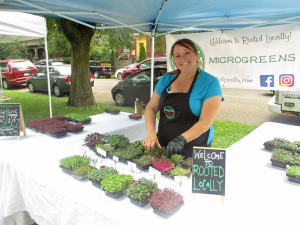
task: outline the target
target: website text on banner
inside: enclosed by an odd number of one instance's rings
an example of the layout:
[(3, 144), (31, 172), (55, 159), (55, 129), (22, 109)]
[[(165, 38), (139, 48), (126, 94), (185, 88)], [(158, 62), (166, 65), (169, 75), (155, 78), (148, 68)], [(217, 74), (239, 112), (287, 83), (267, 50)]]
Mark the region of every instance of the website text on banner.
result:
[(172, 45), (177, 39), (188, 38), (195, 42), (198, 48), (199, 56), (202, 62), (202, 69), (218, 78), (222, 87), (225, 88), (251, 89), (260, 90), (279, 90), (294, 91), (299, 90), (300, 86), (299, 71), (300, 73), (300, 27), (297, 25), (282, 25), (277, 26), (226, 31), (221, 31), (172, 35), (166, 35), (166, 44), (168, 60), (168, 71), (173, 70), (174, 66), (170, 57), (170, 49)]

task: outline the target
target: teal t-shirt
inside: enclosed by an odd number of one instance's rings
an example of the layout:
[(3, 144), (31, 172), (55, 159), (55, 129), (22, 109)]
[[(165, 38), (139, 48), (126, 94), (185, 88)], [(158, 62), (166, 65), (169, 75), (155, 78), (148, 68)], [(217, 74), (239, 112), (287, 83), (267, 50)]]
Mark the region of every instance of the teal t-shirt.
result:
[[(222, 92), (220, 84), (217, 78), (206, 72), (202, 70), (201, 71), (196, 81), (189, 99), (189, 103), (191, 110), (196, 116), (200, 116), (201, 111), (203, 102), (207, 99), (214, 96), (222, 95)], [(157, 84), (155, 88), (155, 92), (160, 96), (164, 90), (167, 85), (174, 79), (175, 75), (176, 74), (172, 74), (166, 73), (161, 78)], [(207, 145), (208, 144), (210, 143), (214, 135), (214, 132), (213, 125), (211, 125), (210, 130), (208, 141)], [(224, 100), (222, 96), (222, 102)]]

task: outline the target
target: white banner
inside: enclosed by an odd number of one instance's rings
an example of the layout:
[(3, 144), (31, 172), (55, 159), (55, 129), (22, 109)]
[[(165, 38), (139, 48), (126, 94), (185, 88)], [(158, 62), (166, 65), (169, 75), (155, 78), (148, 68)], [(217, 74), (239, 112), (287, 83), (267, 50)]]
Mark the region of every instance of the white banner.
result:
[(170, 49), (175, 41), (182, 38), (189, 38), (197, 45), (199, 56), (203, 64), (203, 70), (213, 75), (219, 79), (222, 88), (254, 89), (259, 90), (281, 90), (294, 91), (299, 90), (300, 86), (299, 74), (300, 64), (300, 30), (299, 25), (285, 25), (268, 27), (244, 29), (229, 31), (221, 31), (174, 35), (166, 34), (166, 43), (168, 62), (168, 72), (174, 69), (170, 55)]

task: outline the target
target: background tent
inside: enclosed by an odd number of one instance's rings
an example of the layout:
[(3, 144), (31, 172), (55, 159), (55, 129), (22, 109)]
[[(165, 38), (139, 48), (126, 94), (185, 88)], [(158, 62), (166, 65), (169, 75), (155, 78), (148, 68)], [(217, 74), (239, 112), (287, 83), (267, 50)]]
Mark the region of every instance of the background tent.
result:
[[(17, 42), (44, 38), (45, 42), (46, 62), (48, 62), (47, 37), (47, 31), (45, 18), (38, 16), (33, 15), (19, 12), (0, 12), (0, 43)], [(50, 82), (48, 81), (49, 103), (50, 113), (50, 117), (52, 117), (51, 100)], [(1, 69), (0, 74), (1, 89), (3, 92), (2, 80)], [(47, 75), (49, 81), (49, 72)], [(48, 69), (48, 63), (47, 64), (47, 71)]]

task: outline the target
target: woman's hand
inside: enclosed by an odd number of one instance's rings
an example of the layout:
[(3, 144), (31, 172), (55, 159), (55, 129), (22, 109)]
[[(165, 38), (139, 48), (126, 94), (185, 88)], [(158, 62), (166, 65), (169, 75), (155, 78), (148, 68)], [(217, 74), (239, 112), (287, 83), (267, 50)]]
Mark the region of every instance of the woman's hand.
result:
[(160, 97), (154, 90), (154, 92), (150, 100), (147, 105), (146, 109), (145, 110), (144, 116), (147, 129), (147, 136), (143, 142), (143, 146), (147, 148), (149, 151), (153, 151), (156, 143), (157, 147), (161, 149), (161, 146), (158, 140), (156, 133), (156, 125), (155, 127), (156, 121), (156, 115), (159, 109), (159, 101)]
[(142, 144), (144, 144), (142, 145), (148, 149), (148, 150), (153, 152), (155, 144), (156, 146), (157, 144), (157, 147), (161, 149), (161, 146), (156, 135), (157, 134), (148, 134), (146, 138), (145, 139)]

